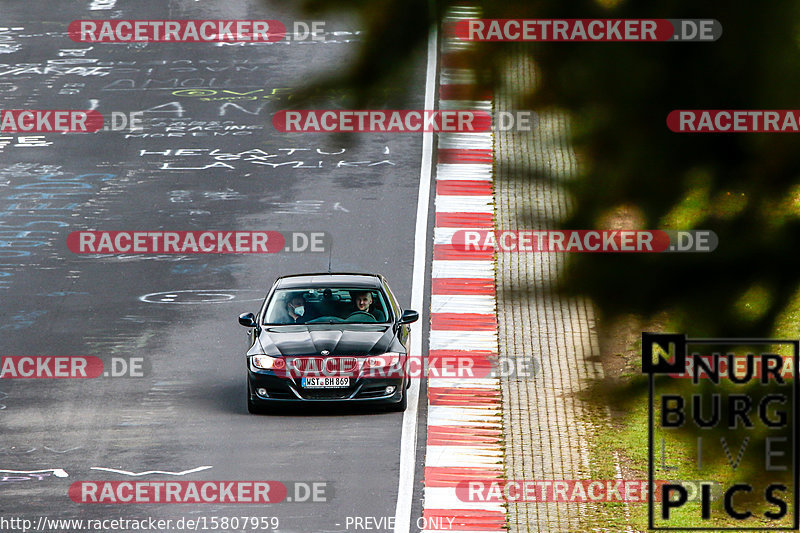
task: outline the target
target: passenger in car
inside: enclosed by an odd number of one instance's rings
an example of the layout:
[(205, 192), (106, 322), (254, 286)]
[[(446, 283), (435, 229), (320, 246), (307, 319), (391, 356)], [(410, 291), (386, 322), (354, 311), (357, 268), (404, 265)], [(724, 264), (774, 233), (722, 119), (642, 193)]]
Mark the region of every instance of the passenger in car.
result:
[(289, 298), (286, 303), (286, 309), (288, 316), (288, 323), (300, 324), (305, 323), (306, 319), (305, 314), (305, 303), (302, 295), (296, 294)]

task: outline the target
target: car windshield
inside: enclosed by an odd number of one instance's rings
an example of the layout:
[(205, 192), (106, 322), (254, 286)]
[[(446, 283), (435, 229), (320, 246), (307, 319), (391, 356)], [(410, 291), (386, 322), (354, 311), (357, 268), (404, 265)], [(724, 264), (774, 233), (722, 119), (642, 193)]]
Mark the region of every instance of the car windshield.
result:
[(296, 324), (368, 323), (386, 323), (390, 317), (387, 311), (386, 300), (381, 290), (375, 289), (331, 287), (327, 288), (295, 289), (279, 289), (274, 292), (268, 305), (263, 325)]

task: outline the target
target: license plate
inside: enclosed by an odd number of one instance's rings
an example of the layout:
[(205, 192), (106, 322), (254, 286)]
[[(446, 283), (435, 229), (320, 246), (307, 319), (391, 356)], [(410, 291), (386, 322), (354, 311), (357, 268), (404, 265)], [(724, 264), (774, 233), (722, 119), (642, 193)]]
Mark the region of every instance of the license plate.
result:
[(346, 388), (350, 386), (350, 377), (304, 377), (302, 380), (302, 387), (307, 388)]

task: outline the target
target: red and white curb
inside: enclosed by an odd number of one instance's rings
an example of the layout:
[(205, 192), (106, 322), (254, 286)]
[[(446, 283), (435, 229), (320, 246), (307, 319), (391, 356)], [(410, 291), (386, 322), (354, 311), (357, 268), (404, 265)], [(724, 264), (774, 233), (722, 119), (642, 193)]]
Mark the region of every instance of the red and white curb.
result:
[[(435, 219), (432, 272), (431, 320), (429, 354), (431, 368), (437, 367), (436, 360), (441, 357), (469, 358), (472, 368), (488, 368), (489, 360), (498, 352), (494, 258), (491, 252), (465, 252), (454, 249), (451, 238), (456, 230), (493, 228), (494, 202), (492, 183), (493, 141), (491, 132), (478, 133), (443, 133), (438, 135), (438, 159), (436, 169)], [(499, 377), (428, 377), (427, 446), (425, 460), (423, 513), (426, 532), (447, 530), (452, 533), (506, 531), (506, 511), (500, 502), (461, 502), (456, 495), (456, 485), (463, 480), (490, 480), (503, 478), (502, 403)], [(474, 72), (458, 67), (458, 53), (472, 45), (446, 35), (442, 42), (439, 109), (467, 109), (491, 112), (491, 95), (480, 95), (486, 100), (465, 100), (465, 95), (473, 94)], [(478, 10), (465, 6), (452, 9), (445, 22), (478, 17)]]

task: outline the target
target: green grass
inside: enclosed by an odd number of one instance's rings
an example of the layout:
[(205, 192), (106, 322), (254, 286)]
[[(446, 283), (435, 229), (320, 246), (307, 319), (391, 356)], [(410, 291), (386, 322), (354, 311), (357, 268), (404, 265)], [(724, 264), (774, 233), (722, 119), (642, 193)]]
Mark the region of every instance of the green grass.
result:
[[(630, 409), (616, 418), (613, 426), (596, 433), (591, 452), (591, 465), (592, 479), (615, 479), (617, 475), (617, 456), (625, 471), (624, 479), (646, 480), (648, 460), (648, 421), (647, 398), (646, 394), (632, 402)], [(703, 480), (714, 481), (731, 479), (730, 469), (725, 461), (707, 462), (702, 471), (697, 471), (694, 445), (668, 432), (660, 432), (654, 444), (654, 480)], [(587, 520), (593, 528), (614, 526), (623, 532), (628, 524), (636, 531), (646, 531), (648, 523), (648, 503), (631, 502), (627, 504), (623, 503), (601, 503), (601, 512)], [(700, 502), (691, 502), (671, 512), (669, 527), (730, 527), (730, 519), (725, 518), (718, 497), (712, 505), (712, 520), (700, 520)], [(678, 471), (664, 472), (661, 467), (662, 463), (660, 439), (663, 435), (665, 442), (666, 457), (662, 461), (668, 466), (681, 465)], [(657, 517), (660, 510), (660, 502), (654, 502), (654, 511)], [(737, 450), (740, 443), (731, 443), (732, 450)], [(763, 526), (775, 526), (764, 521)]]

